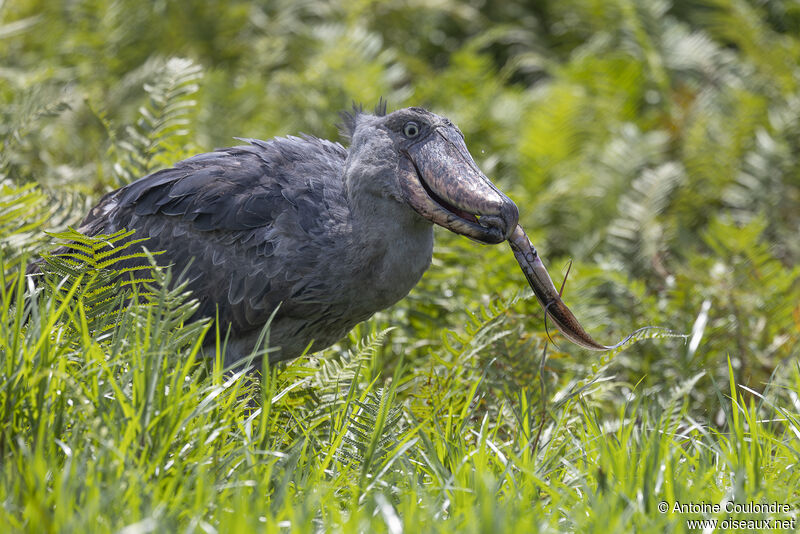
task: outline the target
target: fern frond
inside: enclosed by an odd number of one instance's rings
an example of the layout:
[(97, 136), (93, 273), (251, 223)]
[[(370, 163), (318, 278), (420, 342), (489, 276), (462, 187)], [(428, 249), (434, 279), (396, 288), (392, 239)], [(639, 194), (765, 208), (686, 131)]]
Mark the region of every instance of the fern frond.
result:
[[(160, 160), (162, 155), (180, 153), (189, 131), (192, 112), (196, 103), (193, 97), (199, 90), (199, 82), (203, 75), (202, 67), (189, 59), (173, 58), (163, 60), (154, 60), (146, 65), (152, 73), (150, 78), (142, 84), (148, 96), (147, 104), (139, 108), (139, 117), (134, 125), (127, 126), (122, 137), (112, 136), (111, 152), (114, 160), (113, 169), (117, 186), (122, 186), (153, 171), (157, 166), (168, 162)], [(110, 133), (114, 130), (111, 125), (102, 113), (95, 112)]]
[(8, 180), (1, 180), (0, 185), (0, 252), (4, 257), (6, 266), (10, 267), (24, 254), (32, 252), (39, 239), (37, 239), (40, 229), (48, 219), (52, 209), (48, 204), (48, 200), (41, 190), (34, 184), (27, 184), (17, 187)]
[(369, 393), (364, 400), (354, 400), (356, 406), (351, 414), (347, 423), (347, 433), (343, 439), (344, 446), (337, 451), (337, 456), (342, 463), (356, 463), (361, 465), (362, 477), (369, 471), (371, 466), (384, 459), (395, 446), (402, 431), (400, 424), (403, 414), (401, 406), (395, 406), (393, 402), (394, 398), (393, 388), (380, 388)]
[(441, 333), (441, 338), (444, 348), (454, 356), (458, 362), (465, 364), (473, 357), (484, 349), (510, 334), (511, 330), (507, 328), (502, 328), (508, 317), (509, 311), (519, 299), (519, 293), (511, 297), (504, 300), (498, 300), (479, 307), (480, 316), (469, 312), (470, 322), (466, 324), (466, 331), (463, 335), (454, 330), (446, 330)]
[[(148, 285), (159, 280), (154, 276), (153, 255), (145, 251), (121, 254), (135, 244), (141, 243), (144, 239), (132, 239), (135, 230), (121, 230), (110, 235), (87, 236), (70, 227), (67, 231), (47, 233), (61, 245), (52, 253), (44, 254), (40, 266), (44, 284), (60, 304), (67, 298), (74, 299), (91, 331), (104, 331), (117, 326), (113, 319), (120, 316), (119, 310), (124, 308), (125, 303), (144, 302), (157, 292)], [(69, 298), (62, 288), (72, 287), (73, 282), (79, 284), (79, 289)], [(130, 260), (137, 260), (141, 265), (129, 266)], [(132, 276), (141, 271), (145, 276)]]
[(631, 272), (641, 274), (651, 271), (661, 255), (665, 254), (668, 230), (659, 217), (667, 206), (675, 190), (684, 180), (684, 170), (677, 164), (670, 162), (651, 170), (647, 170), (631, 184), (631, 190), (620, 199), (618, 209), (619, 215), (607, 228), (608, 242), (627, 262)]
[(59, 232), (47, 232), (50, 236), (64, 243), (57, 251), (45, 256), (45, 261), (49, 258), (57, 257), (63, 259), (66, 264), (74, 266), (81, 264), (93, 269), (106, 269), (124, 260), (134, 260), (138, 259), (146, 261), (149, 255), (160, 255), (162, 251), (149, 254), (143, 251), (126, 254), (120, 253), (147, 240), (146, 238), (136, 239), (128, 239), (135, 234), (135, 230), (120, 230), (112, 234), (92, 236), (82, 234), (71, 227), (67, 231)]
[(0, 178), (7, 176), (18, 178), (13, 171), (14, 158), (18, 156), (17, 151), (25, 136), (32, 131), (43, 118), (56, 116), (70, 108), (61, 92), (61, 88), (56, 85), (35, 85), (15, 94), (11, 105), (0, 107), (0, 143), (3, 147), (0, 151)]
[(361, 366), (367, 363), (383, 344), (391, 328), (387, 328), (369, 336), (360, 342), (353, 348), (339, 358), (333, 359), (327, 359), (322, 362), (319, 370), (314, 377), (315, 388), (322, 405), (334, 405), (342, 401), (341, 392), (347, 390), (353, 380), (357, 378)]
[(767, 238), (786, 250), (782, 255), (787, 258), (800, 258), (800, 246), (796, 237), (796, 231), (800, 226), (800, 216), (796, 207), (800, 201), (800, 183), (796, 178), (796, 148), (800, 135), (800, 98), (796, 97), (771, 111), (769, 118), (770, 128), (759, 128), (755, 133), (753, 146), (744, 156), (741, 166), (734, 179), (722, 193), (722, 200), (731, 210), (736, 222), (743, 225), (758, 217), (765, 217), (767, 222)]

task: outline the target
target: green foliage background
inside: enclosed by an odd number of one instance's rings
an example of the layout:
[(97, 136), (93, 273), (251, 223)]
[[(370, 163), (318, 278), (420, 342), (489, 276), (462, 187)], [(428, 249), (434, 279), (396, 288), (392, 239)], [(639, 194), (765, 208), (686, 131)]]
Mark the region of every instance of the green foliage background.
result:
[[(0, 523), (15, 531), (389, 531), (530, 532), (534, 530), (684, 532), (690, 515), (656, 511), (659, 501), (779, 501), (800, 513), (800, 239), (800, 4), (792, 0), (576, 0), (517, 2), (280, 0), (269, 2), (86, 0), (0, 0), (0, 247), (4, 287), (0, 342)], [(457, 122), (481, 168), (519, 205), (523, 224), (555, 276), (574, 261), (563, 297), (594, 337), (610, 343), (643, 324), (662, 325), (689, 337), (652, 339), (607, 356), (547, 343), (541, 312), (506, 246), (485, 247), (439, 231), (433, 266), (409, 297), (361, 326), (335, 348), (265, 372), (263, 382), (228, 376), (198, 359), (199, 337), (218, 335), (209, 323), (186, 323), (193, 303), (160, 272), (142, 291), (149, 305), (125, 307), (109, 315), (102, 270), (57, 270), (49, 290), (31, 294), (17, 275), (27, 257), (72, 234), (46, 235), (76, 224), (102, 193), (197, 152), (232, 144), (234, 136), (267, 138), (300, 132), (336, 139), (338, 113), (356, 101), (371, 107), (382, 95), (393, 109), (420, 104)]]

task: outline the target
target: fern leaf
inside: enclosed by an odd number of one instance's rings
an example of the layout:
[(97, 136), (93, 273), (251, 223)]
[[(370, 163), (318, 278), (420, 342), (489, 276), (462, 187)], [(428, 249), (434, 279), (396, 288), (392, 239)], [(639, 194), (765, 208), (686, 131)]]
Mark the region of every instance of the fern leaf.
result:
[(683, 168), (671, 161), (651, 170), (646, 170), (632, 183), (630, 191), (620, 199), (618, 209), (619, 215), (609, 226), (607, 230), (609, 243), (628, 263), (632, 272), (637, 273), (649, 272), (660, 255), (666, 252), (667, 228), (659, 218), (671, 199), (673, 193), (684, 178)]
[[(168, 162), (161, 157), (165, 154), (170, 154), (170, 159), (174, 159), (174, 154), (182, 149), (187, 137), (195, 102), (192, 97), (199, 89), (199, 82), (203, 75), (202, 68), (191, 60), (180, 58), (171, 58), (154, 60), (145, 65), (148, 75), (143, 87), (148, 96), (148, 102), (139, 108), (139, 117), (134, 125), (130, 125), (123, 129), (125, 135), (120, 138), (115, 133), (112, 137), (111, 153), (115, 162), (112, 167), (117, 188), (153, 171), (159, 166)], [(95, 113), (103, 120), (108, 131), (114, 130), (103, 114)]]

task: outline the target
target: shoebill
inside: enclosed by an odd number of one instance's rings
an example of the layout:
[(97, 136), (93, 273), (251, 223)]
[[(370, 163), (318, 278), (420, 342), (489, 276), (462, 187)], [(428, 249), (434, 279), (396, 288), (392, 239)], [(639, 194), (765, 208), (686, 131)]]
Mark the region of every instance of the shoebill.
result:
[(165, 251), (157, 259), (182, 275), (200, 304), (195, 316), (218, 318), (222, 333), (229, 329), (230, 336), (224, 362), (230, 366), (250, 354), (270, 316), (270, 362), (296, 358), (310, 345), (312, 351), (323, 350), (347, 334), (357, 324), (408, 295), (431, 263), (435, 224), (484, 244), (497, 244), (507, 240), (538, 300), (564, 337), (588, 349), (599, 350), (610, 348), (593, 341), (564, 304), (536, 252), (518, 222), (518, 207), (481, 172), (468, 150), (462, 133), (450, 120), (415, 106), (386, 114), (384, 104), (371, 114), (357, 110), (344, 114), (343, 130), (350, 146), (306, 135), (281, 137), (267, 141), (242, 139), (246, 144), (197, 155), (106, 194), (78, 228), (90, 236), (132, 228), (150, 251)]

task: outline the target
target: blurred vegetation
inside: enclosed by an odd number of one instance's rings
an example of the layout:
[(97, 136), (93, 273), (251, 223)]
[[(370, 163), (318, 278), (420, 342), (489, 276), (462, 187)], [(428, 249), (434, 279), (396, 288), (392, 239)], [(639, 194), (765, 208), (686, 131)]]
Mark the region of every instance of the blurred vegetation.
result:
[[(653, 512), (658, 500), (776, 500), (800, 506), (796, 465), (800, 455), (800, 4), (791, 0), (588, 0), (485, 2), (397, 0), (267, 1), (0, 0), (0, 250), (3, 266), (0, 406), (3, 522), (16, 530), (42, 531), (122, 529), (211, 531), (263, 527), (270, 531), (409, 529), (421, 521), (446, 520), (467, 531), (596, 530), (685, 531), (683, 517)], [(383, 96), (393, 109), (418, 104), (454, 120), (480, 166), (520, 207), (522, 222), (556, 279), (573, 260), (563, 297), (595, 338), (610, 343), (642, 325), (662, 325), (689, 337), (646, 340), (613, 355), (589, 354), (554, 336), (558, 346), (547, 344), (543, 316), (506, 246), (484, 247), (441, 230), (432, 266), (410, 297), (355, 329), (345, 342), (319, 355), (265, 372), (263, 384), (228, 378), (197, 361), (196, 336), (216, 334), (206, 323), (185, 324), (187, 297), (153, 280), (150, 307), (124, 307), (125, 317), (101, 333), (91, 327), (99, 273), (72, 273), (37, 295), (15, 276), (30, 255), (45, 252), (55, 233), (77, 223), (100, 194), (195, 153), (234, 143), (233, 136), (264, 138), (302, 132), (336, 140), (338, 112), (359, 101), (369, 108)]]

